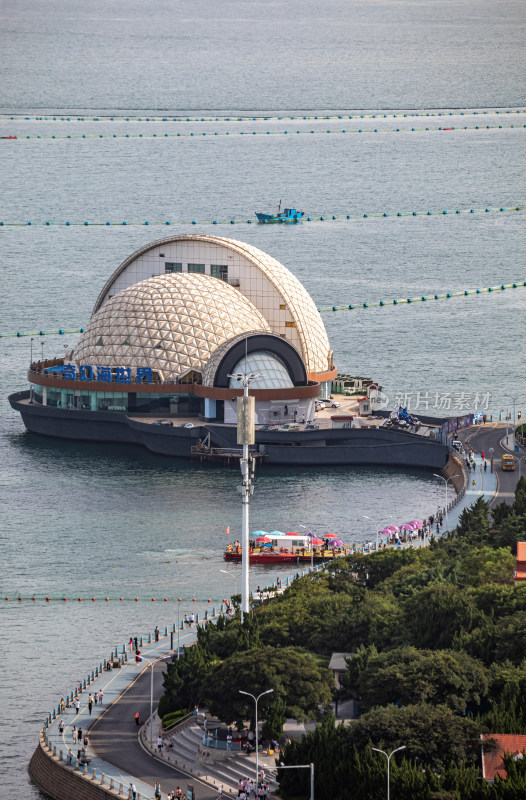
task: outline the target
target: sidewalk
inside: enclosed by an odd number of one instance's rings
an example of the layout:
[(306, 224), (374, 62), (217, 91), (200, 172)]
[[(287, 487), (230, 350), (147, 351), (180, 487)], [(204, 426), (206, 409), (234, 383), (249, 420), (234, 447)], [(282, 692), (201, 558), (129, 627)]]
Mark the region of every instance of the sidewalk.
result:
[[(124, 665), (111, 671), (102, 670), (79, 695), (80, 707), (78, 715), (73, 705), (51, 720), (44, 732), (51, 746), (56, 748), (57, 756), (61, 750), (65, 762), (70, 748), (74, 757), (68, 761), (73, 767), (77, 766), (77, 751), (82, 749), (82, 745), (73, 743), (72, 732), (73, 726), (82, 728), (83, 736), (87, 734), (89, 740), (89, 727), (104, 715), (107, 709), (154, 661), (170, 653), (170, 635), (160, 637), (159, 641), (141, 647), (143, 662), (137, 666), (134, 654), (128, 651), (125, 655), (128, 659)], [(103, 774), (107, 785), (113, 780), (117, 793), (121, 786), (126, 798), (130, 784), (133, 781), (142, 800), (153, 800), (153, 787), (121, 771), (109, 763), (99, 758), (93, 753), (88, 745), (87, 750), (91, 758), (87, 775), (92, 776), (95, 769), (95, 777), (99, 782)], [(90, 715), (88, 705), (88, 696), (103, 690), (103, 704), (94, 704)], [(195, 630), (189, 629), (180, 632), (180, 640), (181, 646), (195, 640)], [(59, 727), (61, 719), (65, 725), (64, 732), (60, 734)]]

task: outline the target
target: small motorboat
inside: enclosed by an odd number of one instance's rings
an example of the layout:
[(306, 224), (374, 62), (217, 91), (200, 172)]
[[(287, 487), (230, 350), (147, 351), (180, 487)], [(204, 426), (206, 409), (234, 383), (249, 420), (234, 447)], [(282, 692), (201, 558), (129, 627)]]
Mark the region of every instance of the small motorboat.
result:
[(5, 136), (1, 136), (0, 138), (3, 139), (10, 140), (14, 140), (18, 138), (17, 136), (13, 135), (7, 135)]
[(276, 214), (269, 214), (261, 212), (255, 212), (259, 222), (264, 223), (283, 223), (290, 222), (297, 223), (303, 218), (304, 212), (296, 210), (297, 209), (287, 208), (281, 210), (281, 200), (278, 206), (278, 210)]

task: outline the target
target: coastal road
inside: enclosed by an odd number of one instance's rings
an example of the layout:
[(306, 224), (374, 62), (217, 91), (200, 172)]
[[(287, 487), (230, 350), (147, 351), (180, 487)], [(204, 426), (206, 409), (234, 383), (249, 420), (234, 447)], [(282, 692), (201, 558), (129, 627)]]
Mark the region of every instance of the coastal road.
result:
[[(489, 464), (489, 451), (492, 446), (494, 450), (493, 456), (494, 468), (497, 479), (497, 493), (490, 503), (491, 508), (503, 501), (511, 505), (514, 501), (514, 493), (518, 478), (518, 467), (513, 471), (501, 471), (501, 456), (509, 451), (502, 447), (500, 443), (506, 436), (506, 424), (492, 422), (484, 425), (476, 426), (458, 432), (458, 438), (477, 453), (485, 452), (485, 456)], [(522, 473), (526, 475), (526, 462), (522, 462)], [(522, 447), (520, 453), (515, 454), (520, 457), (525, 454)], [(512, 435), (510, 431), (510, 443), (512, 440)]]
[[(155, 781), (159, 780), (164, 796), (179, 785), (185, 793), (188, 782), (194, 786), (196, 800), (212, 800), (217, 797), (217, 791), (186, 774), (146, 753), (138, 742), (138, 729), (135, 723), (135, 713), (139, 711), (141, 720), (146, 720), (150, 714), (150, 689), (151, 685), (150, 668), (147, 668), (137, 679), (108, 709), (102, 717), (96, 720), (89, 730), (90, 747), (96, 755), (120, 769), (124, 774), (129, 775), (151, 786), (151, 795), (153, 796)], [(162, 675), (165, 665), (164, 660), (158, 660), (154, 667), (154, 685), (153, 689), (154, 709), (162, 693)]]

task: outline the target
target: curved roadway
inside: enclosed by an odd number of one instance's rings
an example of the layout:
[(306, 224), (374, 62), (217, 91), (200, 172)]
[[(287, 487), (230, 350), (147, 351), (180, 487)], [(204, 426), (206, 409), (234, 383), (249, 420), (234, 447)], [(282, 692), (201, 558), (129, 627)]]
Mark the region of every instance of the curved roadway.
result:
[[(497, 480), (497, 492), (490, 502), (490, 509), (503, 501), (511, 505), (514, 501), (514, 493), (518, 478), (518, 467), (513, 471), (501, 471), (501, 456), (505, 453), (510, 453), (511, 449), (505, 449), (500, 442), (506, 438), (506, 426), (498, 423), (487, 423), (484, 425), (474, 426), (458, 433), (458, 438), (475, 451), (479, 453), (485, 452), (485, 456), (489, 463), (489, 449), (494, 448), (493, 457), (494, 470)], [(526, 462), (522, 463), (522, 468), (526, 475)], [(522, 448), (519, 457), (525, 454)], [(512, 440), (512, 434), (510, 430), (510, 443)]]
[[(196, 800), (212, 800), (217, 797), (217, 791), (189, 775), (161, 761), (145, 752), (138, 740), (138, 729), (135, 723), (135, 713), (139, 711), (141, 720), (147, 720), (150, 714), (150, 689), (151, 685), (150, 668), (141, 672), (137, 678), (89, 729), (90, 746), (96, 755), (120, 769), (124, 773), (151, 786), (152, 797), (156, 779), (160, 782), (164, 796), (178, 785), (185, 791), (188, 783), (194, 786)], [(153, 695), (155, 708), (162, 693), (162, 671), (165, 665), (164, 660), (158, 660), (154, 666), (154, 680)]]

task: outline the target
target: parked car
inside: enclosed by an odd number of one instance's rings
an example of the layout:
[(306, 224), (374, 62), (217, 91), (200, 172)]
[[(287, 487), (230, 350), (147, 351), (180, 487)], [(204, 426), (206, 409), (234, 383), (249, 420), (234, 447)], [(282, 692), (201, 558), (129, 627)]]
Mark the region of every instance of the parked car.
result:
[(189, 422), (190, 423), (182, 423), (178, 426), (180, 427), (185, 428), (193, 428), (195, 427), (194, 424)]
[(293, 423), (286, 423), (283, 425), (279, 426), (278, 430), (281, 431), (290, 431), (299, 430), (301, 426), (297, 423), (291, 422)]
[(173, 422), (171, 420), (163, 419), (158, 419), (160, 420), (155, 420), (153, 424), (155, 425), (168, 426), (173, 426)]
[(257, 430), (260, 431), (268, 431), (277, 430), (277, 426), (273, 424), (264, 424), (260, 426), (259, 425)]
[(317, 423), (307, 423), (305, 426), (305, 430), (319, 430), (319, 424)]

